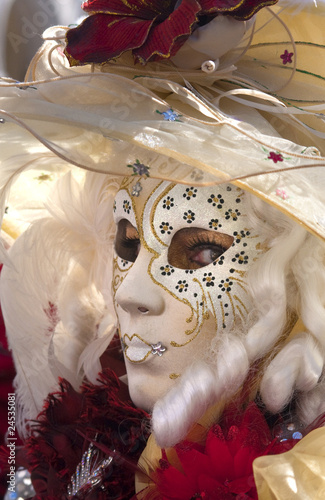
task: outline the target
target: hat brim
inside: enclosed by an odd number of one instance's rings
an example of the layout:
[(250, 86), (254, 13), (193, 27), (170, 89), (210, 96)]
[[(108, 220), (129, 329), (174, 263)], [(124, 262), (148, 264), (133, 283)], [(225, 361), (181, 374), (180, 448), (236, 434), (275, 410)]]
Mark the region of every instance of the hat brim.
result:
[[(32, 75), (38, 80), (32, 84), (19, 85), (5, 82), (1, 88), (1, 147), (0, 151), (2, 202), (3, 210), (8, 189), (24, 170), (55, 172), (65, 171), (69, 165), (114, 176), (137, 175), (136, 164), (144, 165), (150, 177), (188, 184), (203, 185), (232, 182), (262, 199), (298, 222), (315, 235), (325, 240), (325, 201), (321, 193), (325, 192), (325, 158), (313, 145), (309, 129), (297, 123), (297, 119), (284, 112), (278, 120), (277, 115), (265, 117), (253, 108), (260, 106), (263, 95), (255, 91), (248, 97), (255, 102), (258, 97), (259, 105), (246, 106), (233, 99), (221, 107), (215, 107), (204, 94), (216, 85), (213, 75), (205, 80), (206, 88), (201, 92), (180, 82), (184, 77), (169, 79), (170, 67), (163, 75), (148, 69), (149, 75), (126, 74), (120, 66), (110, 66), (109, 70), (101, 68), (92, 72), (87, 67), (70, 69), (56, 41), (47, 41), (32, 66)], [(293, 136), (305, 140), (301, 143), (279, 136), (279, 123), (293, 132)], [(281, 107), (276, 97), (266, 93), (265, 102), (268, 107)], [(258, 40), (259, 30), (250, 49), (254, 53), (262, 47)], [(325, 78), (316, 78), (318, 93), (324, 84)], [(314, 13), (307, 16), (310, 22), (316, 18)], [(202, 84), (202, 74), (194, 73)], [(221, 90), (227, 83), (222, 81), (219, 86)], [(245, 57), (253, 61), (253, 57), (247, 53)], [(232, 90), (234, 82), (227, 87)], [(307, 91), (303, 99), (307, 102)]]

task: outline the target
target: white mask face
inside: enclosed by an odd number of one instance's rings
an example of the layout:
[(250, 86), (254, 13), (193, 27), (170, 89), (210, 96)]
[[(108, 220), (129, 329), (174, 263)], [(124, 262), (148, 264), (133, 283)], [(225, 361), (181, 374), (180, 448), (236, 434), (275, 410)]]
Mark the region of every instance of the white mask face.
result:
[(205, 358), (214, 335), (221, 335), (232, 328), (235, 320), (245, 319), (251, 306), (251, 299), (246, 289), (245, 273), (262, 250), (261, 239), (248, 227), (246, 194), (241, 190), (231, 185), (197, 188), (148, 179), (142, 181), (143, 190), (138, 198), (130, 195), (135, 178), (124, 181), (116, 197), (115, 210), (115, 221), (118, 227), (115, 247), (114, 276), (113, 289), (128, 377), (131, 398), (135, 404), (147, 410), (172, 387), (175, 379), (179, 377), (194, 359)]

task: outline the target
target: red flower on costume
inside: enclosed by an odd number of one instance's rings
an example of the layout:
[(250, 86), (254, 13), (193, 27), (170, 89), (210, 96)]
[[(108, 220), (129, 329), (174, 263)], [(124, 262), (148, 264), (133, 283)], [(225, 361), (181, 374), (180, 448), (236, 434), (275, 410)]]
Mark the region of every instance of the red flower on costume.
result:
[(127, 2), (123, 0), (89, 0), (83, 3), (82, 8), (90, 14), (78, 27), (71, 29), (67, 32), (67, 46), (65, 52), (71, 65), (77, 65), (91, 63), (102, 63), (118, 57), (125, 52), (131, 50), (136, 61), (144, 64), (150, 61), (156, 61), (174, 56), (194, 30), (199, 26), (208, 22), (219, 14), (231, 16), (239, 20), (245, 20), (251, 17), (260, 9), (265, 6), (274, 4), (278, 0), (183, 0), (179, 2), (175, 0), (131, 0)]
[(282, 154), (274, 152), (270, 152), (268, 158), (269, 159), (271, 159), (274, 163), (281, 162), (283, 161), (283, 157)]
[(288, 50), (283, 51), (285, 52), (279, 57), (283, 60), (283, 64), (285, 65), (289, 63), (292, 63), (292, 56), (294, 55), (293, 52), (290, 52), (289, 54)]
[(251, 403), (242, 415), (224, 416), (221, 424), (215, 425), (209, 430), (205, 446), (200, 445), (186, 440), (174, 447), (178, 458), (178, 464), (173, 465), (168, 461), (167, 453), (163, 451), (163, 457), (160, 461), (160, 466), (153, 475), (153, 479), (156, 483), (148, 493), (148, 499), (151, 493), (156, 493), (158, 498), (162, 500), (172, 499), (183, 500), (197, 499), (212, 500), (232, 500), (236, 499), (257, 500), (257, 493), (254, 481), (252, 463), (255, 458), (265, 455), (282, 453), (292, 448), (297, 441), (293, 439), (281, 442), (272, 438), (269, 428), (264, 417), (255, 404)]

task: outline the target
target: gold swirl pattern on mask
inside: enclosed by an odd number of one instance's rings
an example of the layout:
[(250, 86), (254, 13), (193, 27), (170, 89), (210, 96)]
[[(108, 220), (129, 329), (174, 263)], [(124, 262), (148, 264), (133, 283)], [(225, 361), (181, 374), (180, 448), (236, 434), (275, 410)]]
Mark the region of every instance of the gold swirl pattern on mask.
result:
[[(173, 347), (183, 347), (193, 341), (198, 336), (201, 331), (205, 321), (209, 319), (209, 315), (206, 295), (205, 295), (203, 287), (199, 280), (196, 278), (194, 278), (193, 281), (198, 283), (201, 289), (202, 293), (201, 302), (196, 301), (196, 311), (194, 311), (196, 318), (196, 323), (193, 329), (184, 331), (186, 335), (190, 335), (194, 333), (193, 337), (188, 340), (184, 343), (180, 344), (172, 340), (170, 343)], [(202, 310), (202, 318), (200, 323), (200, 310)]]
[[(199, 320), (199, 315), (200, 307), (202, 307), (202, 321), (210, 319), (209, 318), (209, 314), (208, 310), (206, 294), (205, 295), (204, 289), (201, 282), (196, 278), (192, 278), (194, 279), (192, 281), (198, 284), (201, 290), (202, 295), (201, 298), (202, 306), (199, 305), (199, 301), (196, 301), (196, 305), (197, 309), (196, 313), (197, 319), (197, 324)], [(186, 334), (188, 335), (194, 332), (196, 330), (194, 329), (192, 330), (186, 330)]]
[[(223, 325), (225, 325), (226, 318), (227, 312), (226, 314), (225, 309), (229, 303), (231, 307), (233, 316), (235, 317), (236, 315), (236, 309), (244, 321), (245, 317), (245, 316), (241, 308), (241, 307), (245, 310), (246, 314), (248, 314), (248, 310), (247, 309), (243, 303), (238, 297), (237, 295), (232, 296), (230, 292), (225, 292), (226, 297), (227, 295), (228, 302), (223, 301), (225, 300), (220, 300), (219, 303), (221, 311)], [(240, 305), (236, 304), (236, 307), (234, 302), (238, 302), (239, 304)], [(212, 300), (210, 297), (211, 302), (212, 304)]]
[[(248, 310), (245, 305), (240, 298), (236, 295), (234, 295), (234, 300), (240, 304), (236, 304), (236, 308), (238, 312), (243, 320), (245, 319), (245, 314), (247, 317), (248, 313)], [(243, 311), (244, 309), (244, 313)]]
[(208, 296), (212, 309), (212, 314), (215, 321), (216, 329), (216, 334), (218, 331), (218, 322), (216, 313), (212, 297), (211, 296), (210, 292), (208, 292)]
[(118, 263), (118, 258), (116, 255), (113, 260), (113, 273), (112, 286), (113, 298), (115, 299), (116, 292), (123, 281), (125, 276), (121, 276), (119, 273), (127, 273), (130, 269), (132, 267), (131, 265), (126, 269), (121, 269)]
[[(247, 289), (247, 285), (245, 280), (243, 279), (237, 278), (232, 275), (233, 276), (229, 276), (229, 280), (230, 279), (233, 281), (237, 282), (238, 286), (247, 294), (248, 293)], [(245, 271), (242, 271), (243, 274), (244, 272), (243, 276), (245, 276)], [(239, 271), (238, 272), (239, 274)]]
[(124, 260), (124, 262), (128, 264), (127, 267), (122, 267), (119, 265), (119, 261), (123, 262), (123, 259), (122, 259), (118, 256), (117, 255), (115, 259), (114, 257), (114, 270), (116, 269), (122, 273), (125, 273), (129, 271), (133, 265), (135, 263), (130, 261)]
[[(228, 291), (224, 291), (225, 295), (226, 295), (231, 306), (232, 310), (233, 317), (237, 316), (236, 315), (236, 310), (238, 311), (242, 319), (244, 320), (245, 316), (240, 306), (242, 306), (247, 315), (248, 311), (244, 304), (237, 295), (233, 295)], [(230, 280), (237, 282), (238, 285), (247, 295), (248, 293), (245, 280), (240, 279), (233, 276), (228, 276)], [(223, 324), (225, 324), (227, 312), (226, 314), (225, 310), (226, 304), (223, 300), (220, 300), (220, 305), (222, 314), (222, 318)], [(245, 271), (238, 271), (239, 274), (245, 275)], [(234, 301), (240, 303), (235, 305)]]
[[(166, 287), (155, 279), (152, 274), (151, 269), (153, 262), (159, 257), (159, 253), (150, 247), (148, 245), (144, 238), (142, 227), (144, 226), (144, 213), (147, 207), (149, 201), (162, 184), (165, 181), (161, 181), (152, 191), (148, 197), (144, 205), (141, 215), (141, 230), (140, 241), (149, 253), (153, 254), (153, 256), (149, 263), (148, 268), (148, 274), (153, 282), (171, 295), (172, 297), (188, 306), (190, 309), (190, 316), (186, 320), (187, 324), (191, 322), (196, 312), (190, 302), (186, 299), (182, 299), (171, 291)], [(156, 208), (158, 203), (169, 191), (171, 189), (176, 185), (172, 184), (172, 185), (167, 187), (162, 194), (158, 197), (158, 201), (156, 200), (151, 211), (150, 216), (150, 226), (153, 233), (159, 242), (160, 241), (155, 230), (153, 226), (153, 221)], [(167, 245), (161, 242), (165, 246)]]
[[(187, 344), (197, 336), (206, 317), (203, 320), (198, 329), (199, 308), (200, 310), (199, 302), (196, 303), (196, 311), (187, 299), (182, 299), (172, 292), (162, 284), (155, 280), (151, 272), (152, 263), (153, 263), (155, 259), (159, 257), (159, 254), (154, 250), (148, 246), (144, 238), (143, 230), (144, 218), (144, 213), (148, 202), (164, 181), (161, 181), (152, 191), (148, 196), (143, 208), (140, 218), (142, 224), (139, 224), (139, 220), (135, 208), (133, 199), (130, 194), (129, 189), (131, 183), (125, 181), (123, 189), (129, 194), (132, 202), (132, 208), (136, 222), (141, 245), (145, 247), (147, 251), (153, 254), (148, 267), (148, 274), (153, 282), (159, 286), (180, 302), (182, 302), (190, 308), (190, 314), (186, 321), (188, 323), (192, 322), (195, 315), (197, 319), (196, 325), (193, 330), (186, 330), (185, 334), (190, 335), (198, 328), (197, 335), (183, 344), (178, 344), (175, 342), (171, 341), (171, 345), (175, 347), (181, 347)], [(123, 280), (118, 274), (114, 279), (119, 277), (120, 281), (117, 287), (117, 281), (113, 285), (113, 296), (115, 297), (118, 288), (121, 284)], [(113, 276), (116, 269), (122, 272), (126, 272), (127, 273), (131, 266), (128, 269), (124, 270), (119, 267), (116, 258), (114, 263)], [(150, 223), (153, 228), (153, 219), (154, 211), (151, 211)], [(163, 191), (169, 192), (175, 184), (171, 185), (172, 186)]]
[[(120, 185), (119, 191), (124, 190), (129, 191), (128, 187), (129, 188), (132, 183), (133, 185), (133, 183), (136, 178), (136, 176), (126, 176), (128, 177), (124, 177)], [(140, 178), (139, 176), (139, 178), (138, 181)]]
[[(177, 343), (178, 342), (172, 341), (170, 343), (170, 345), (174, 347), (183, 347), (187, 345), (194, 340), (195, 340), (201, 331), (205, 321), (209, 317), (203, 317), (201, 322), (198, 326), (198, 328), (196, 325), (196, 332), (194, 336), (185, 342), (181, 344)], [(200, 306), (198, 301), (197, 304), (197, 308), (199, 311)], [(185, 332), (185, 333), (189, 334), (192, 332), (188, 333), (187, 332), (189, 331)]]
[[(118, 193), (122, 191), (126, 191), (130, 199), (132, 207), (132, 211), (136, 222), (136, 228), (138, 232), (141, 244), (143, 243), (142, 229), (142, 225), (139, 224), (139, 221), (135, 207), (135, 202), (136, 200), (134, 196), (132, 196), (133, 183), (141, 179), (142, 181), (142, 178), (138, 176), (133, 176), (125, 178), (124, 178), (118, 191)], [(130, 192), (130, 188), (132, 188), (131, 190)]]
[[(181, 347), (186, 345), (197, 337), (201, 330), (205, 320), (209, 318), (208, 310), (209, 310), (207, 298), (205, 294), (203, 286), (199, 280), (195, 278), (193, 281), (197, 282), (201, 289), (202, 298), (199, 305), (198, 300), (196, 303), (196, 312), (191, 304), (188, 304), (192, 311), (191, 317), (186, 320), (187, 322), (191, 322), (193, 318), (193, 314), (195, 314), (197, 319), (196, 325), (190, 330), (185, 331), (185, 335), (190, 335), (196, 332), (194, 336), (182, 345), (172, 340), (171, 345), (175, 347)], [(155, 200), (150, 211), (150, 225), (152, 234), (161, 245), (165, 247), (167, 246), (159, 237), (154, 226), (154, 220), (157, 208), (162, 199), (167, 196), (170, 191), (175, 187), (175, 183), (168, 185)], [(168, 289), (162, 284), (156, 281), (152, 274), (151, 269), (154, 259), (153, 257), (150, 263), (148, 272), (152, 280), (174, 297), (184, 303), (188, 303), (186, 299), (181, 299), (170, 290)], [(217, 330), (217, 317), (211, 296), (209, 294), (209, 301), (212, 307), (212, 311), (216, 324), (216, 332)], [(231, 305), (234, 317), (235, 315), (235, 309), (232, 298), (227, 292), (228, 300)], [(243, 197), (245, 194), (238, 186), (236, 189), (238, 197)], [(221, 309), (223, 320), (223, 324), (225, 324), (226, 314), (222, 304)], [(141, 217), (143, 224), (144, 213), (150, 198), (148, 198), (143, 210)], [(240, 276), (244, 276), (246, 272), (238, 271)], [(232, 275), (231, 279), (239, 282), (242, 280), (235, 279)], [(201, 323), (200, 320), (200, 312), (202, 312)], [(247, 290), (241, 286), (244, 290), (247, 294)], [(156, 253), (151, 249), (149, 250)]]
[(157, 207), (161, 200), (175, 187), (175, 183), (171, 184), (171, 185), (167, 186), (165, 190), (158, 196), (153, 205), (150, 216), (150, 222), (151, 230), (153, 234), (157, 240), (162, 246), (167, 247), (168, 245), (161, 240), (158, 235), (155, 229), (154, 224), (154, 219), (157, 209)]
[(187, 318), (186, 321), (188, 323), (192, 322), (195, 317), (195, 325), (192, 329), (188, 329), (184, 332), (187, 336), (191, 335), (196, 332), (196, 331), (199, 326), (199, 315), (198, 317), (199, 309), (199, 304), (197, 300), (196, 305), (196, 312), (192, 306), (191, 322), (190, 320), (189, 322), (190, 318)]
[(221, 299), (219, 302), (222, 318), (222, 324), (225, 325), (225, 320), (226, 320), (224, 308), (223, 302)]
[[(153, 276), (151, 270), (152, 265), (154, 261), (157, 257), (154, 256), (150, 261), (148, 268), (148, 273), (152, 281), (159, 286), (174, 298), (180, 302), (186, 305), (190, 308), (190, 314), (188, 318), (185, 319), (186, 323), (190, 323), (193, 321), (194, 315), (197, 319), (196, 324), (194, 328), (190, 330), (186, 330), (184, 333), (188, 335), (192, 334), (197, 328), (198, 323), (199, 319), (199, 308), (200, 310), (199, 302), (196, 303), (196, 311), (188, 300), (184, 298), (182, 299), (173, 292), (166, 287), (161, 283), (157, 281)], [(181, 345), (186, 345), (189, 341), (188, 342)], [(181, 346), (180, 344), (176, 346)], [(197, 336), (195, 335), (194, 339)]]
[[(235, 269), (234, 268), (234, 273), (237, 273), (240, 277), (244, 278), (246, 274), (246, 271)], [(241, 281), (244, 282), (244, 280)], [(234, 277), (233, 279), (235, 279)]]
[[(159, 254), (146, 245), (147, 250), (154, 254), (154, 257), (152, 258), (148, 267), (148, 273), (154, 283), (158, 285), (170, 294), (172, 297), (185, 304), (190, 308), (191, 312), (190, 316), (186, 320), (187, 323), (191, 323), (195, 315), (196, 319), (196, 323), (194, 328), (185, 331), (185, 335), (190, 335), (196, 332), (194, 336), (183, 344), (176, 343), (175, 341), (171, 341), (171, 345), (174, 347), (183, 347), (196, 338), (200, 331), (205, 320), (209, 318), (209, 314), (207, 311), (207, 302), (202, 285), (196, 278), (192, 280), (198, 282), (201, 289), (203, 299), (202, 300), (203, 304), (202, 308), (203, 310), (201, 323), (199, 325), (200, 307), (198, 300), (196, 303), (196, 311), (187, 299), (181, 298), (155, 279), (152, 274), (151, 269), (154, 260), (159, 257)], [(167, 246), (159, 237), (154, 226), (154, 219), (158, 205), (163, 198), (177, 185), (173, 183), (168, 185), (156, 199), (150, 212), (150, 225), (152, 233), (158, 242), (165, 247)], [(144, 218), (144, 213), (147, 207), (147, 204), (155, 191), (163, 184), (161, 182), (147, 199), (142, 212), (141, 217), (142, 225)]]

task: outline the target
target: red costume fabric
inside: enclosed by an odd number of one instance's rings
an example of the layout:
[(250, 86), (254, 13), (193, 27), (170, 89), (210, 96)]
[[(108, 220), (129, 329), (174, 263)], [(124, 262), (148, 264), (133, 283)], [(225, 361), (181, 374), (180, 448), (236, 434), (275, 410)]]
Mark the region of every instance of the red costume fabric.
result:
[[(231, 500), (242, 498), (248, 500), (258, 500), (252, 465), (254, 459), (260, 456), (285, 452), (293, 447), (298, 440), (273, 434), (261, 409), (253, 402), (243, 405), (232, 405), (227, 408), (220, 421), (207, 431), (205, 442), (182, 441), (173, 448), (173, 453), (163, 449), (159, 465), (148, 477), (149, 486), (136, 495), (134, 489), (136, 472), (145, 473), (136, 465), (150, 434), (148, 414), (134, 407), (130, 401), (125, 401), (125, 393), (113, 371), (106, 369), (99, 376), (100, 386), (85, 382), (77, 393), (67, 381), (61, 380), (61, 391), (48, 396), (45, 407), (33, 427), (32, 436), (26, 443), (27, 456), (36, 494), (34, 500), (78, 498), (84, 500), (134, 499), (187, 500), (201, 499), (208, 500)], [(69, 496), (66, 491), (78, 466), (91, 442), (96, 455), (87, 477), (76, 496)], [(101, 469), (99, 480), (94, 486), (92, 482), (95, 470), (107, 457), (112, 457), (112, 461)]]
[(149, 415), (142, 410), (135, 408), (130, 401), (124, 401), (119, 382), (115, 374), (110, 370), (104, 370), (99, 377), (100, 386), (85, 382), (77, 393), (67, 381), (62, 380), (60, 384), (60, 392), (49, 395), (42, 413), (33, 427), (32, 437), (25, 443), (34, 487), (37, 494), (34, 500), (68, 498), (66, 494), (70, 479), (92, 442), (97, 453), (93, 472), (105, 457), (113, 456), (112, 465), (105, 469), (98, 487), (92, 488), (90, 484), (85, 484), (82, 493), (79, 497), (87, 500), (113, 498), (119, 500), (131, 498), (134, 494), (134, 473), (137, 467), (137, 462), (149, 436)]

